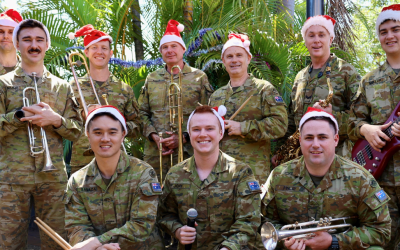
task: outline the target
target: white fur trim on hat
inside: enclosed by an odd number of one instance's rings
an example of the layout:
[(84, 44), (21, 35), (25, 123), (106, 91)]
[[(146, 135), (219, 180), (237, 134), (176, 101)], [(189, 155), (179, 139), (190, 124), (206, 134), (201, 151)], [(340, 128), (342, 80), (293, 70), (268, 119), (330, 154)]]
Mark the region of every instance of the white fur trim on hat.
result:
[(333, 115), (323, 110), (311, 107), (309, 107), (306, 112), (301, 119), (299, 125), (299, 130), (300, 130), (305, 122), (312, 117), (322, 116), (328, 118), (334, 122), (336, 130), (336, 133), (338, 133), (339, 129), (337, 121)]
[(0, 26), (16, 27), (19, 24), (10, 18), (1, 18), (0, 21)]
[(302, 36), (305, 41), (306, 32), (310, 27), (314, 25), (318, 25), (324, 27), (329, 33), (331, 38), (332, 36), (333, 40), (335, 38), (334, 25), (331, 20), (329, 20), (324, 17), (320, 15), (318, 16), (310, 17), (305, 23), (302, 28), (301, 31)]
[(243, 43), (240, 39), (235, 38), (231, 38), (233, 39), (229, 39), (224, 45), (221, 54), (221, 60), (223, 57), (223, 55), (226, 49), (236, 46), (236, 47), (240, 47), (244, 49), (245, 49), (248, 54), (252, 59), (252, 55), (249, 50), (250, 42), (249, 40), (245, 40)]
[(384, 11), (382, 11), (379, 15), (376, 21), (376, 34), (379, 39), (379, 28), (383, 21), (388, 20), (388, 19), (393, 20), (400, 21), (400, 11), (388, 10)]
[[(224, 105), (220, 105), (218, 108), (218, 113), (213, 107), (212, 110), (214, 114), (218, 119), (220, 123), (222, 130), (222, 136), (224, 135), (225, 127), (224, 119), (221, 117), (225, 115), (227, 110), (225, 106)], [(195, 113), (195, 109), (190, 115), (188, 119), (187, 126), (187, 130), (190, 135), (189, 125), (191, 119)]]
[(85, 50), (86, 49), (92, 45), (100, 41), (107, 39), (111, 42), (109, 43), (113, 43), (113, 40), (111, 36), (103, 36), (90, 42), (88, 45), (84, 46)]
[(182, 45), (185, 50), (186, 50), (186, 47), (184, 42), (182, 38), (174, 35), (167, 35), (163, 36), (160, 42), (159, 50), (161, 53), (161, 46), (166, 43), (171, 42), (177, 42)]
[(90, 112), (86, 120), (85, 127), (85, 133), (87, 132), (87, 128), (90, 121), (92, 120), (93, 116), (99, 113), (108, 113), (116, 117), (123, 126), (126, 133), (124, 134), (127, 134), (126, 120), (125, 119), (121, 113), (116, 107), (108, 105), (109, 106), (103, 106), (95, 109)]
[(51, 44), (51, 41), (50, 34), (47, 28), (44, 24), (37, 20), (33, 19), (27, 19), (22, 21), (14, 28), (13, 35), (13, 42), (14, 46), (18, 51), (17, 46), (17, 34), (20, 27), (23, 23), (28, 21), (30, 20), (34, 20), (41, 24), (45, 32), (47, 38), (48, 46), (46, 49), (46, 51), (50, 48)]

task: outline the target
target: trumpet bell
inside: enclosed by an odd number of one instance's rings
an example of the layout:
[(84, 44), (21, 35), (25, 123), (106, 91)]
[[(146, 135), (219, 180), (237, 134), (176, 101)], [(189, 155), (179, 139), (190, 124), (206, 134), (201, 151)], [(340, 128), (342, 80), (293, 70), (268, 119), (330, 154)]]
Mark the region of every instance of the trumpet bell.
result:
[(274, 226), (269, 222), (265, 222), (267, 223), (264, 223), (261, 229), (261, 236), (262, 242), (266, 250), (274, 250), (276, 247), (279, 239), (278, 238), (278, 233)]

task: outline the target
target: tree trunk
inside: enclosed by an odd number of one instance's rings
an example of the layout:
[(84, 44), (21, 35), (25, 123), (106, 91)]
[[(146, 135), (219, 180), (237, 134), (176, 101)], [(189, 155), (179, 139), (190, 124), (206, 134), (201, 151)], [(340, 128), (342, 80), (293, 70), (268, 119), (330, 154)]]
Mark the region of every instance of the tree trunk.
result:
[(184, 13), (184, 19), (185, 31), (190, 33), (192, 25), (193, 21), (193, 1), (191, 0), (185, 0)]
[(286, 18), (289, 23), (293, 23), (294, 16), (295, 4), (295, 0), (281, 0), (281, 6), (278, 7), (278, 12), (282, 12), (286, 13)]
[(140, 37), (141, 38), (134, 37), (134, 38), (136, 61), (143, 60), (144, 58), (144, 51), (142, 37), (141, 21), (140, 16), (140, 9), (139, 0), (135, 0), (135, 3), (131, 6), (131, 10), (133, 18), (133, 30), (138, 37)]

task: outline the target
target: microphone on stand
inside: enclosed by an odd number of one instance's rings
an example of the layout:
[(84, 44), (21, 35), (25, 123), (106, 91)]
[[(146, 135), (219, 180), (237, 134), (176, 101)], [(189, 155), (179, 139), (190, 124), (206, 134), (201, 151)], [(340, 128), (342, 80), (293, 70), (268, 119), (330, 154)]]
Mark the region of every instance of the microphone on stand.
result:
[[(187, 212), (187, 226), (195, 228), (195, 219), (196, 219), (198, 215), (197, 211), (193, 208), (190, 208)], [(185, 250), (191, 250), (192, 246), (192, 244), (189, 244), (185, 245)]]

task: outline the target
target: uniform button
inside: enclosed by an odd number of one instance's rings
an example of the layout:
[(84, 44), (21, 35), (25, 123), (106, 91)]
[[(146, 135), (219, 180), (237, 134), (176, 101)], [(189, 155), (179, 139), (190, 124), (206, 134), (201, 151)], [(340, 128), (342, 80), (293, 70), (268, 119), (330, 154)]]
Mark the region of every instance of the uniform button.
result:
[(37, 128), (33, 128), (35, 129), (33, 130), (35, 133), (39, 131), (38, 130)]

